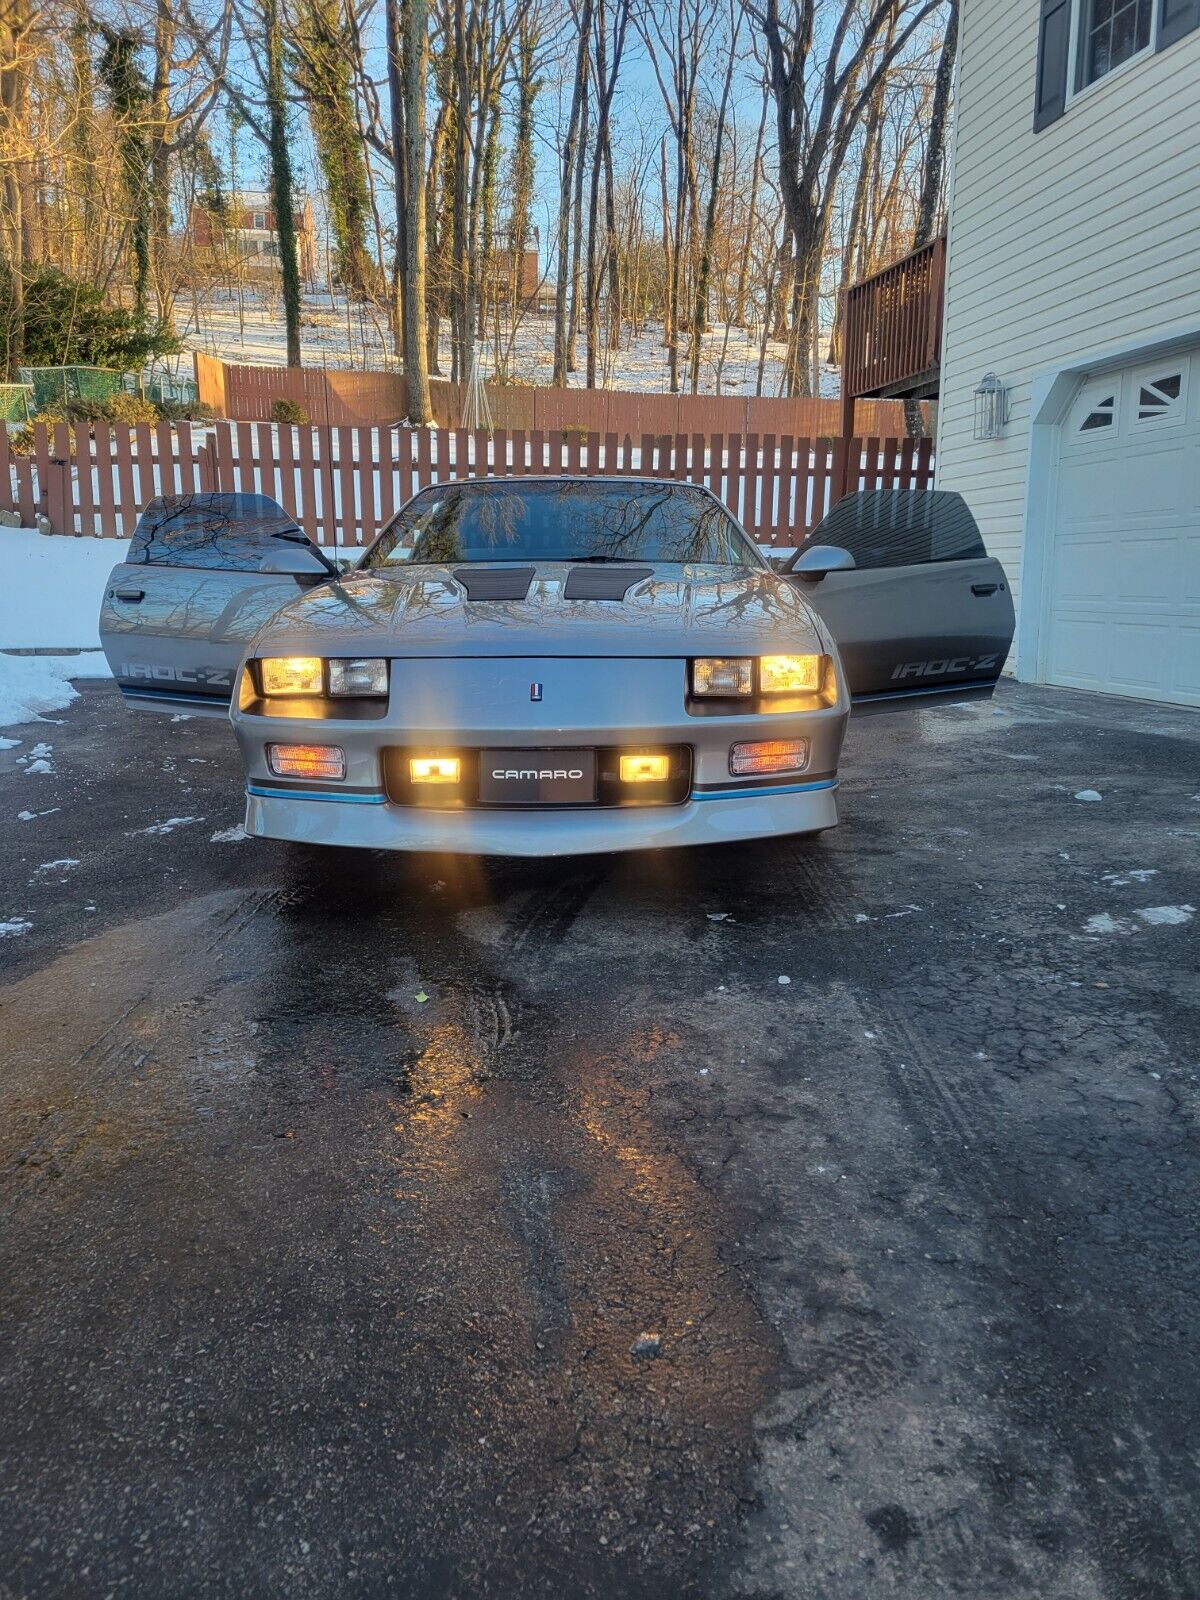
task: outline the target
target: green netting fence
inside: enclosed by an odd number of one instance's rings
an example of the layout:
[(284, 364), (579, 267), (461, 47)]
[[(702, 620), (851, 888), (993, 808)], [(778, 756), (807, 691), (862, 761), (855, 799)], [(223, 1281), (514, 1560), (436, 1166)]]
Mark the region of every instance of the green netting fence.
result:
[(29, 387), (29, 405), (33, 412), (64, 408), (72, 402), (103, 402), (120, 392), (138, 393), (138, 381), (136, 375), (99, 367), (75, 365), (58, 367), (20, 367), (19, 372), (22, 383)]
[(0, 422), (23, 424), (31, 414), (31, 389), (24, 383), (0, 383)]
[(198, 400), (198, 386), (193, 378), (179, 375), (157, 369), (152, 369), (141, 377), (141, 391), (146, 399), (158, 406), (166, 404), (191, 405)]

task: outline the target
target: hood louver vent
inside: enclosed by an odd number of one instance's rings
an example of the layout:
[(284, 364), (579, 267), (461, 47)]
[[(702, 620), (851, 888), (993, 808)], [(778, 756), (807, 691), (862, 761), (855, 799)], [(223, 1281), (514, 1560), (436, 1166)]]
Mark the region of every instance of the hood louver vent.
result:
[(633, 585), (653, 576), (653, 568), (643, 566), (613, 567), (599, 565), (574, 567), (568, 576), (563, 592), (565, 600), (621, 601)]
[(506, 566), (493, 567), (479, 566), (464, 566), (454, 569), (453, 577), (466, 590), (468, 601), (500, 601), (525, 599), (536, 570), (531, 566), (518, 567)]

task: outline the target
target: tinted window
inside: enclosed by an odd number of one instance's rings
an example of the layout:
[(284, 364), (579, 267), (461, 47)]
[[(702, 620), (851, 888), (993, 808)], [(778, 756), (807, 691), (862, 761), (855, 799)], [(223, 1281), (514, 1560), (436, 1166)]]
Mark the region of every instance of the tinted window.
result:
[(762, 558), (716, 499), (685, 484), (631, 482), (627, 485), (581, 479), (522, 483), (450, 484), (424, 491), (404, 510), (363, 562), (367, 568), (396, 564), (602, 560), (713, 564), (762, 567)]
[(264, 495), (232, 493), (155, 498), (143, 511), (130, 542), (127, 562), (239, 571), (258, 571), (263, 557), (277, 540), (307, 544), (307, 537), (280, 505)]
[(859, 568), (876, 568), (975, 558), (987, 555), (978, 527), (963, 498), (957, 492), (933, 490), (880, 490), (853, 494), (838, 502), (800, 548), (829, 544), (849, 550)]

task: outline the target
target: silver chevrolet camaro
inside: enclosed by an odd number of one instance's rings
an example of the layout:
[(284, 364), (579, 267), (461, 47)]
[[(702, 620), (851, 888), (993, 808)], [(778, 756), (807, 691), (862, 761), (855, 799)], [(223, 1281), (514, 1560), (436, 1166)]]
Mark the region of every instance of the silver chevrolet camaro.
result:
[(104, 591), (99, 632), (116, 680), (131, 706), (230, 717), (245, 763), (249, 835), (341, 846), (539, 856), (706, 843), (820, 831), (835, 825), (839, 754), (852, 703), (887, 709), (938, 695), (990, 694), (1012, 641), (1013, 607), (1002, 567), (988, 556), (961, 497), (940, 491), (877, 491), (843, 499), (782, 570), (774, 569), (713, 493), (691, 483), (629, 478), (529, 477), (445, 482), (412, 498), (350, 569), (340, 570), (274, 501), (252, 494), (205, 494), (152, 501)]

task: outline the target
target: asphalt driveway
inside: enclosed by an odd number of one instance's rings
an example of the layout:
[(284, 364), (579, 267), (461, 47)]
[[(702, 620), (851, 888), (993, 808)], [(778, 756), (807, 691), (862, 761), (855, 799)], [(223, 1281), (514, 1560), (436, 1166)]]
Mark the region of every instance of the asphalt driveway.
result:
[(128, 716), (110, 685), (89, 685), (77, 705), (0, 755), (0, 1033), (0, 1596), (457, 1597), (754, 1600), (960, 1595), (976, 1600), (1194, 1600), (1200, 1592), (1200, 1149), (1200, 718), (1131, 703), (1005, 686), (994, 704), (863, 720), (851, 729), (839, 830), (816, 841), (553, 864), (326, 854), (239, 839), (240, 783), (226, 725)]

